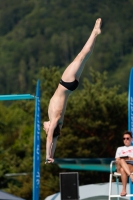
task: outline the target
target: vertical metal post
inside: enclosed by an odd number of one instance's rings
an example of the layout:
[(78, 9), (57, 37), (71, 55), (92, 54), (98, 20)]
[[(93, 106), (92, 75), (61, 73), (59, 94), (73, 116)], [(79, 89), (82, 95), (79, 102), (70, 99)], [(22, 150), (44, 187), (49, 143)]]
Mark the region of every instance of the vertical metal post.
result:
[[(119, 196), (119, 179), (120, 178), (116, 177), (117, 189), (117, 193)], [(119, 197), (117, 197), (117, 200), (119, 200)]]
[[(129, 86), (128, 97), (128, 131), (129, 129), (132, 133), (132, 138), (133, 136), (133, 67), (130, 72)], [(133, 185), (131, 181), (129, 181), (130, 183), (130, 194), (133, 194)], [(133, 197), (130, 197), (130, 200), (133, 200)], [(132, 142), (132, 147), (133, 145), (133, 140)]]
[(32, 199), (35, 200), (39, 200), (40, 190), (40, 82), (38, 79), (36, 91), (35, 106), (35, 111), (34, 128), (34, 138), (33, 155), (33, 188), (32, 195), (33, 193)]

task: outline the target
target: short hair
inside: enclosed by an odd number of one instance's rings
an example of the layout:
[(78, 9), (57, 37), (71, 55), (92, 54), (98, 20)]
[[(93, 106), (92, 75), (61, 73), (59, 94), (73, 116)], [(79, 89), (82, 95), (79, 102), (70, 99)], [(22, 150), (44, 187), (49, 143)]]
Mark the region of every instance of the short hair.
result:
[(127, 130), (126, 130), (123, 135), (124, 136), (126, 134), (130, 135), (131, 139), (132, 137), (132, 132)]

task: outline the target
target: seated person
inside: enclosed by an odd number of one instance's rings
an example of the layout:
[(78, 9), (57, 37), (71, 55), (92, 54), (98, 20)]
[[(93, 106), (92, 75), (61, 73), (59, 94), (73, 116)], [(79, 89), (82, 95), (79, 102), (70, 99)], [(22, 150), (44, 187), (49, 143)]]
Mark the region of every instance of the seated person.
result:
[(120, 147), (117, 148), (116, 155), (115, 155), (117, 167), (117, 172), (121, 174), (121, 178), (123, 187), (121, 192), (120, 194), (121, 196), (125, 196), (127, 194), (126, 189), (127, 182), (128, 180), (128, 176), (130, 177), (132, 182), (133, 182), (133, 173), (132, 175), (133, 170), (133, 166), (131, 161), (127, 162), (129, 161), (126, 162), (126, 160), (133, 160), (133, 146), (131, 146), (132, 138), (132, 133), (129, 131), (125, 131), (123, 135), (123, 140), (124, 146)]

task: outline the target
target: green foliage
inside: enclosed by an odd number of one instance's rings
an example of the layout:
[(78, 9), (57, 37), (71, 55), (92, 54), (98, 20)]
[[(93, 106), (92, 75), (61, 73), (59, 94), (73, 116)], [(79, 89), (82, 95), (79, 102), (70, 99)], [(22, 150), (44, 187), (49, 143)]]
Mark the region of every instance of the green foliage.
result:
[[(56, 152), (55, 156), (59, 158), (83, 158), (110, 157), (114, 157), (116, 149), (118, 146), (122, 145), (122, 140), (121, 140), (123, 132), (127, 127), (127, 93), (119, 94), (118, 92), (120, 87), (116, 86), (108, 88), (106, 86), (107, 77), (107, 73), (99, 74), (101, 73), (91, 70), (90, 74), (92, 82), (90, 82), (85, 78), (82, 85), (79, 87), (83, 89), (74, 91), (72, 95), (69, 98), (63, 127), (61, 136), (58, 141), (57, 146)], [(41, 100), (42, 112), (43, 119), (47, 121), (47, 107), (49, 102), (50, 96), (46, 93), (49, 92), (52, 96), (59, 81), (59, 77), (62, 75), (54, 67), (49, 69), (43, 68), (41, 72), (44, 81), (41, 86), (44, 95)], [(48, 180), (47, 188), (42, 180), (42, 182), (45, 192), (50, 194), (55, 191), (52, 189), (50, 184), (52, 180), (51, 173), (56, 177), (59, 171), (54, 171), (54, 165), (50, 171), (48, 177), (44, 180)], [(96, 176), (95, 183), (99, 180), (99, 175), (95, 173), (88, 172), (90, 177)], [(82, 184), (87, 182), (86, 181), (85, 175), (82, 174), (81, 177)], [(42, 154), (45, 155), (45, 145), (42, 145)], [(108, 180), (106, 175), (101, 176), (103, 181)], [(51, 83), (51, 78), (53, 83), (51, 86), (51, 91), (48, 87)], [(92, 183), (91, 177), (88, 183), (91, 183)], [(54, 189), (57, 191), (60, 189), (58, 187)], [(45, 144), (45, 136), (45, 134), (43, 140)], [(48, 187), (52, 191), (49, 193)], [(46, 167), (45, 169), (45, 173), (47, 176)]]
[[(70, 157), (114, 157), (115, 151), (120, 142), (119, 140), (120, 136), (119, 134), (126, 128), (127, 124), (127, 98), (126, 94), (117, 94), (119, 87), (113, 86), (115, 87), (109, 89), (105, 87), (106, 73), (102, 75), (93, 71), (92, 70), (91, 74), (94, 81), (91, 83), (86, 79), (84, 79), (83, 86), (83, 90), (78, 90), (74, 92), (75, 94), (70, 97), (68, 104), (68, 108), (66, 112), (64, 123), (66, 127), (64, 127), (62, 136), (60, 140), (61, 140), (59, 144), (59, 148), (57, 148), (57, 155), (62, 157), (66, 157), (66, 153)], [(99, 153), (99, 143), (101, 150)], [(63, 147), (64, 151), (61, 150)]]
[[(55, 157), (60, 158), (74, 158), (72, 157), (81, 158), (112, 157), (113, 158), (117, 147), (121, 145), (121, 137), (123, 132), (127, 126), (127, 93), (119, 94), (118, 91), (119, 87), (116, 86), (108, 88), (106, 87), (107, 73), (102, 74), (91, 69), (90, 71), (91, 81), (90, 83), (85, 77), (80, 86), (69, 98), (63, 127), (61, 136), (58, 141)], [(33, 147), (34, 101), (16, 101), (7, 105), (2, 103), (0, 105), (0, 156), (1, 160), (0, 167), (0, 187), (6, 191), (30, 200), (32, 197), (32, 175)], [(44, 120), (48, 120), (47, 109), (50, 99), (58, 85), (61, 75), (59, 68), (53, 67), (47, 68), (43, 67), (39, 73), (41, 84), (41, 149), (41, 185), (40, 198), (42, 199), (46, 196), (59, 191), (59, 172), (63, 172), (56, 164), (50, 165), (44, 165), (45, 155), (45, 145), (46, 139), (42, 124)], [(95, 172), (79, 172), (81, 181), (80, 184), (92, 183), (91, 177), (95, 176), (95, 181), (93, 178), (93, 183), (100, 182), (99, 181), (99, 174)], [(28, 173), (28, 176), (5, 177), (5, 174), (10, 173), (21, 173), (24, 172)], [(103, 182), (108, 180), (107, 174), (100, 174), (101, 178)], [(89, 178), (85, 177), (87, 173)]]
[[(99, 1), (95, 0), (80, 1), (56, 0), (27, 0), (0, 0), (0, 88), (1, 94), (14, 93), (34, 93), (37, 78), (41, 79), (41, 127), (44, 120), (48, 120), (47, 109), (49, 101), (55, 90), (58, 85), (63, 69), (71, 62), (81, 49), (88, 38), (94, 25), (96, 18), (101, 17), (103, 20), (102, 29), (102, 33), (97, 39), (94, 51), (91, 57), (87, 63), (81, 79), (82, 83), (76, 91), (70, 96), (67, 107), (62, 134), (57, 144), (56, 157), (61, 158), (74, 157), (78, 158), (83, 157), (87, 158), (104, 157), (113, 157), (117, 146), (122, 144), (121, 137), (122, 133), (127, 127), (127, 94), (123, 92), (127, 90), (129, 74), (132, 65), (133, 43), (133, 29), (132, 25), (133, 17), (132, 12), (133, 0), (119, 0), (115, 1), (103, 0)], [(34, 108), (34, 102), (30, 101), (17, 101), (13, 103), (0, 104), (0, 187), (4, 190), (30, 200), (32, 195), (32, 182), (33, 140)], [(42, 127), (41, 142), (41, 151), (42, 155), (41, 166), (41, 188), (40, 197), (42, 200), (46, 196), (59, 191), (59, 184), (58, 175), (61, 170), (55, 165), (44, 165), (45, 151), (45, 134)], [(81, 184), (93, 183), (91, 177), (93, 177), (94, 184), (99, 181), (99, 177), (104, 183), (106, 175), (95, 172), (80, 172)], [(21, 173), (27, 172), (28, 176), (20, 176), (7, 178), (4, 174), (11, 173)], [(89, 71), (91, 65), (94, 70)]]
[[(0, 0), (0, 79), (0, 85), (1, 93), (18, 93), (19, 91), (28, 92), (34, 92), (33, 80), (38, 78), (37, 73), (42, 66), (50, 67), (51, 66), (59, 66), (60, 68), (68, 65), (79, 52), (88, 38), (94, 25), (96, 18), (100, 17), (103, 19), (102, 34), (98, 37), (92, 57), (88, 62), (89, 66), (93, 66), (94, 69), (102, 72), (106, 70), (109, 72), (109, 78), (106, 84), (112, 87), (114, 83), (122, 85), (121, 91), (125, 91), (127, 89), (129, 73), (132, 63), (132, 50), (133, 42), (132, 35), (133, 31), (132, 24), (133, 19), (132, 10), (133, 2), (130, 0), (115, 1), (103, 0), (99, 1), (95, 0), (79, 1), (71, 1), (63, 0), (53, 1), (41, 0), (37, 1), (33, 0), (13, 0), (12, 3), (8, 0)], [(86, 70), (84, 74), (88, 74)]]
[[(4, 104), (0, 104), (1, 115), (0, 116), (1, 127), (0, 131), (1, 145), (1, 154), (0, 152), (1, 166), (0, 164), (1, 172), (0, 176), (1, 184), (1, 188), (7, 188), (6, 192), (7, 191), (17, 194), (17, 192), (18, 188), (22, 187), (22, 186), (25, 181), (25, 179), (18, 179), (18, 180), (14, 178), (7, 178), (6, 179), (5, 174), (10, 173), (15, 173), (24, 172), (31, 173), (32, 169), (33, 139), (33, 121), (34, 121), (33, 117), (34, 111), (30, 117), (30, 109), (28, 114), (22, 105), (26, 103), (23, 100), (20, 107), (20, 103), (15, 102), (9, 106), (7, 108)], [(32, 108), (34, 104), (33, 104), (30, 100), (27, 104), (28, 107), (29, 102)], [(31, 187), (31, 180), (29, 186)], [(26, 191), (24, 195), (26, 196)], [(24, 183), (24, 187), (25, 189), (25, 185)], [(27, 189), (28, 191), (28, 186)], [(14, 189), (17, 188), (16, 190)], [(31, 192), (30, 195), (31, 197)]]

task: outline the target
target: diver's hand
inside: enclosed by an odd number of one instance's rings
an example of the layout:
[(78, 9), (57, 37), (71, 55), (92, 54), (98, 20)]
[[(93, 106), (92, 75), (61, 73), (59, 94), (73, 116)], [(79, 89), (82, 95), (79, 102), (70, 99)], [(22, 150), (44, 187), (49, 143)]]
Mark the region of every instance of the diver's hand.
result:
[(54, 159), (52, 158), (46, 158), (45, 164), (49, 164), (54, 162)]

